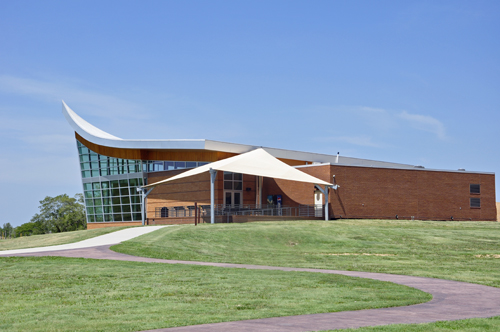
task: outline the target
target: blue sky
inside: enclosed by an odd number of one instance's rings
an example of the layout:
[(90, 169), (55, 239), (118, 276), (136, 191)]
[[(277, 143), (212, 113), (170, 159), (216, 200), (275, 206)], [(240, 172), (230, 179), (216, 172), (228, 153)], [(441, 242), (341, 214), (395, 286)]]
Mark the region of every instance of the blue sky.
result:
[(333, 154), (418, 165), (428, 168), (473, 170), (500, 173), (499, 134), (500, 108), (500, 1), (89, 1), (0, 1), (0, 198), (3, 222), (19, 225), (30, 220), (43, 197), (66, 193), (72, 195), (82, 191), (73, 132), (61, 113), (61, 99), (87, 121), (116, 136), (124, 138), (199, 138)]

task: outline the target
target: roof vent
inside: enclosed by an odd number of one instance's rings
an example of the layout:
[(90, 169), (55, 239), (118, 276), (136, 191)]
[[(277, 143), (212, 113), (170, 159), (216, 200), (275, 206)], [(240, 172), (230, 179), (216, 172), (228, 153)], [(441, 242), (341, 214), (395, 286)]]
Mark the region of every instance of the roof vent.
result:
[(413, 167), (415, 168), (423, 169), (426, 167), (419, 165), (415, 166)]
[(463, 168), (459, 168), (458, 171), (465, 171), (465, 169)]

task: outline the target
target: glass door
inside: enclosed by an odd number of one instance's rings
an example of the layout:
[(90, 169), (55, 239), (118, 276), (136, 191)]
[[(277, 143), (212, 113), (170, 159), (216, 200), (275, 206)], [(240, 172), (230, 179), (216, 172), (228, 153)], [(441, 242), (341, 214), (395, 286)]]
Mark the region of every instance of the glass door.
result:
[(224, 200), (223, 204), (227, 207), (239, 207), (242, 203), (243, 185), (242, 174), (229, 172), (224, 172)]

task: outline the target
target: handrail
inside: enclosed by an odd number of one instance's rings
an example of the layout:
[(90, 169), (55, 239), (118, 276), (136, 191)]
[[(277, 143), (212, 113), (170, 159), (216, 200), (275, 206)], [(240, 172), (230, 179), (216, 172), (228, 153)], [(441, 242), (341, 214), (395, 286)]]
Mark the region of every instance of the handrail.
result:
[[(270, 204), (256, 205), (258, 204), (248, 204), (232, 205), (216, 204), (214, 207), (214, 215), (217, 216), (249, 215), (254, 216), (274, 216), (319, 217), (323, 217), (323, 205), (309, 205), (285, 206)], [(159, 207), (155, 207), (155, 218), (188, 217), (195, 217), (195, 208), (194, 204), (189, 206), (181, 206)], [(202, 217), (210, 215), (210, 205), (198, 205), (200, 214)]]

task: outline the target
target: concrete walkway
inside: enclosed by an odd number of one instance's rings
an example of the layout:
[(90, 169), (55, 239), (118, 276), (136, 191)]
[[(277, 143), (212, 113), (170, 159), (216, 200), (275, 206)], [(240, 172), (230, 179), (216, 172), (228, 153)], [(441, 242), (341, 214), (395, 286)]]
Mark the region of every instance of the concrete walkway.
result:
[(9, 250), (0, 251), (0, 256), (24, 254), (44, 252), (66, 250), (87, 248), (106, 245), (114, 245), (154, 231), (167, 226), (150, 226), (146, 227), (137, 227), (129, 228), (110, 233), (92, 238), (77, 242), (68, 244), (59, 245), (43, 247)]
[(295, 332), (314, 331), (394, 324), (422, 323), (449, 320), (456, 320), (470, 318), (484, 318), (500, 315), (500, 288), (446, 280), (418, 277), (377, 273), (299, 268), (295, 268), (237, 264), (215, 263), (170, 260), (166, 260), (132, 256), (111, 251), (107, 245), (98, 247), (48, 252), (13, 254), (8, 256), (53, 256), (76, 257), (142, 262), (212, 266), (224, 268), (238, 268), (268, 270), (295, 271), (316, 273), (337, 274), (392, 282), (412, 287), (423, 291), (432, 294), (433, 299), (426, 303), (402, 307), (304, 315), (249, 320), (161, 329), (150, 331), (189, 332), (201, 331), (206, 332), (251, 332), (264, 332), (268, 331), (279, 332)]

